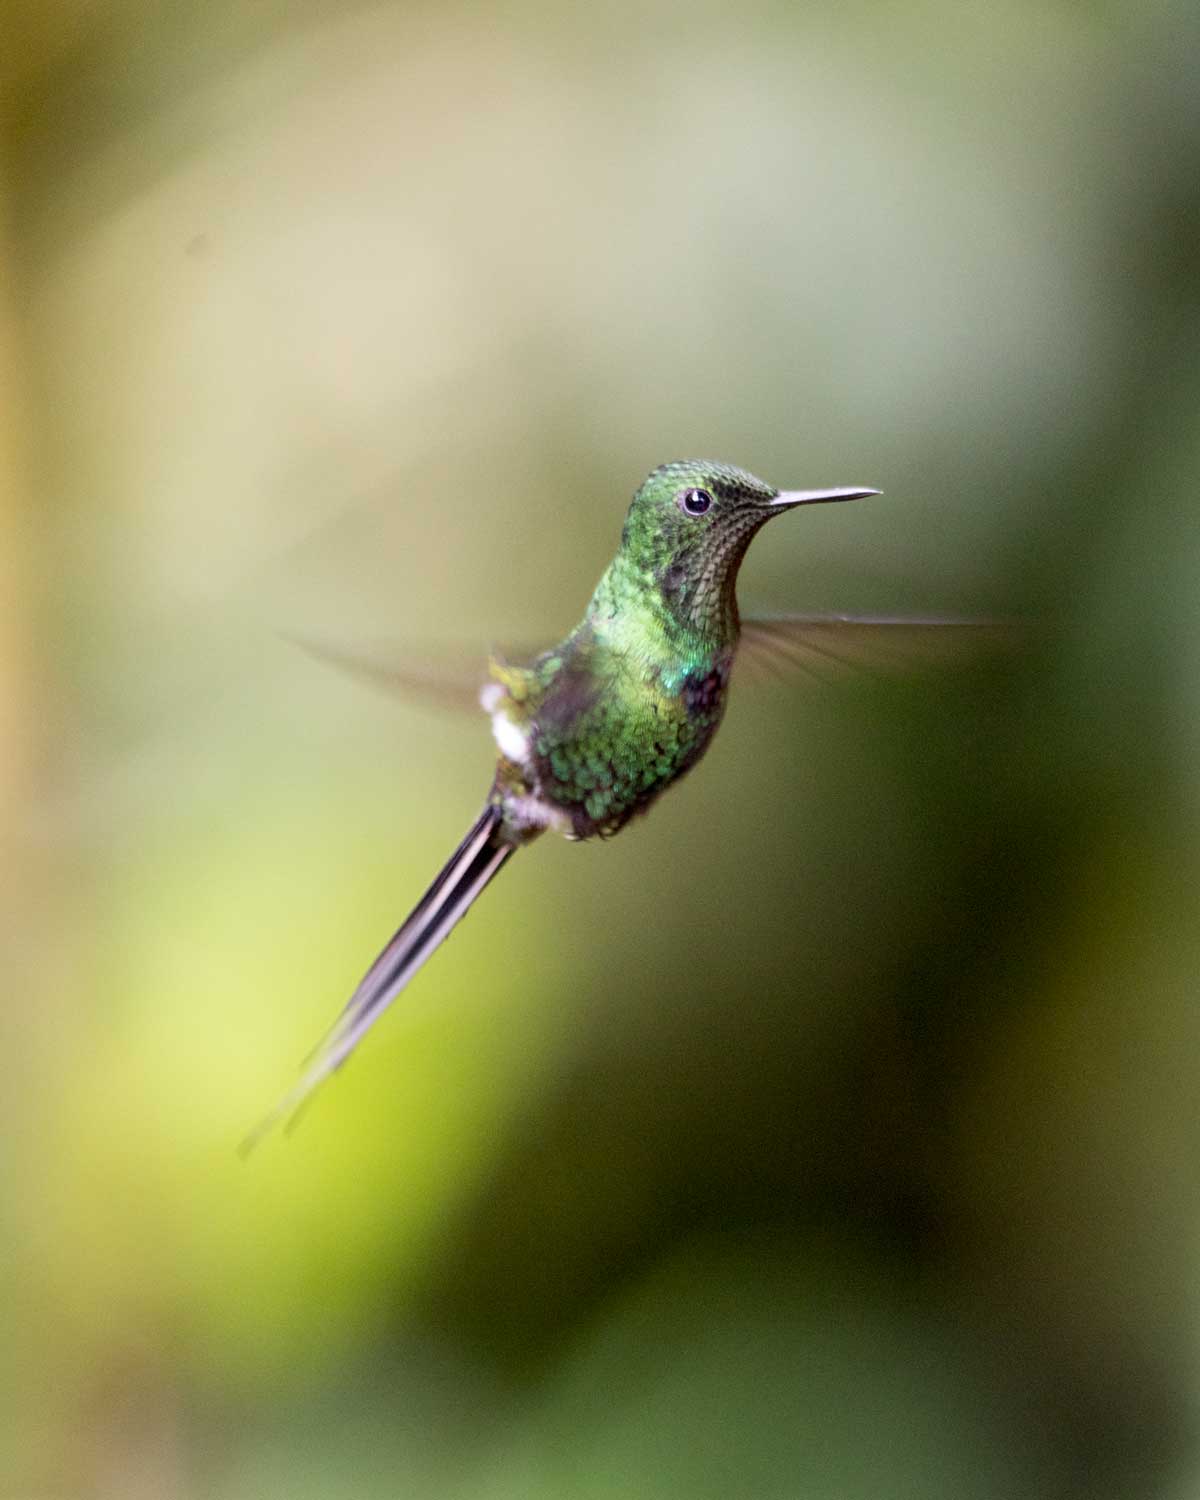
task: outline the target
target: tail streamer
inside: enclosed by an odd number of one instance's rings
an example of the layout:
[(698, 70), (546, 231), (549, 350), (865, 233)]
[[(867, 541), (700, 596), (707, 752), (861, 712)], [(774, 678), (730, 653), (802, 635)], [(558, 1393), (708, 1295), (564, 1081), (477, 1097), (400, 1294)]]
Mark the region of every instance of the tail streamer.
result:
[(309, 1095), (339, 1067), (441, 943), (515, 851), (516, 846), (500, 836), (501, 814), (489, 803), (423, 896), (368, 970), (327, 1036), (314, 1051), (297, 1083), (243, 1141), (241, 1151), (245, 1156), (283, 1117), (292, 1116), (292, 1124)]

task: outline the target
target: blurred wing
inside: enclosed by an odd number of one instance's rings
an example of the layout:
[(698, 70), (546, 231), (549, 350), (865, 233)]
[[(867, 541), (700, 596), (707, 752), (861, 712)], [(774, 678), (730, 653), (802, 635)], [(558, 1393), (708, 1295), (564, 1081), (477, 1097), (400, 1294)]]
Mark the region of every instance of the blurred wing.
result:
[[(347, 646), (333, 645), (288, 633), (284, 637), (318, 661), (334, 667), (382, 691), (444, 710), (480, 712), (480, 690), (491, 681), (486, 653), (467, 650), (405, 653), (394, 646)], [(515, 651), (494, 654), (504, 660), (530, 660), (537, 652), (519, 653)]]
[(777, 615), (743, 620), (739, 656), (760, 676), (801, 671), (819, 680), (841, 676), (850, 671), (894, 674), (971, 660), (989, 650), (1013, 642), (1014, 626), (1002, 621), (959, 618), (819, 615)]

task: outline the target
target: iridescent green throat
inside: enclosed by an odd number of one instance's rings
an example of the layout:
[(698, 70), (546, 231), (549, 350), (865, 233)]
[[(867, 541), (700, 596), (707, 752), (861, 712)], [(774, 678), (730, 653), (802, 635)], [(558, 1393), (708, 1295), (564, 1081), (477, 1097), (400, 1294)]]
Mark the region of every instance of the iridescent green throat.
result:
[[(745, 472), (728, 466), (699, 462), (678, 462), (657, 468), (638, 490), (627, 516), (617, 553), (597, 585), (580, 628), (590, 631), (596, 640), (642, 663), (647, 671), (657, 673), (668, 691), (678, 691), (684, 680), (709, 671), (735, 648), (740, 630), (735, 590), (738, 569), (753, 536), (771, 514), (771, 500), (779, 492)], [(680, 499), (701, 474), (712, 503), (709, 512), (697, 517), (686, 512)]]

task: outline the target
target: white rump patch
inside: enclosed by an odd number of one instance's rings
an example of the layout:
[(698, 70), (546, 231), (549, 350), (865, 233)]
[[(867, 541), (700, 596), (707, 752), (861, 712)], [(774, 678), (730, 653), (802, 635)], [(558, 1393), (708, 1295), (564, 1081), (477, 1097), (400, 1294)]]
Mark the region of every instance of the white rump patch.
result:
[(502, 708), (492, 713), (493, 735), (500, 751), (507, 759), (524, 768), (529, 757), (529, 735), (509, 717)]

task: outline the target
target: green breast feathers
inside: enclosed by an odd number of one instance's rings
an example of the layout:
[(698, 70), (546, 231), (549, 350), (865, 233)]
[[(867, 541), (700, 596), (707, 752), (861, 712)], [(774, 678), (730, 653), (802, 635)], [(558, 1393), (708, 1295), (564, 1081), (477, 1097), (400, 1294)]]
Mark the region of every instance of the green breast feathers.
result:
[(575, 839), (614, 834), (700, 758), (720, 721), (733, 651), (728, 651), (688, 672), (670, 674), (596, 639), (582, 629), (553, 651), (544, 654), (527, 668), (494, 662), (480, 701), (490, 715), (500, 758), (491, 797), (517, 840), (524, 843), (549, 826)]

